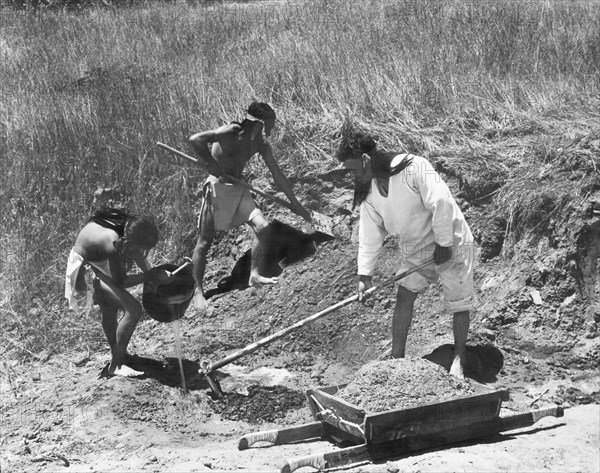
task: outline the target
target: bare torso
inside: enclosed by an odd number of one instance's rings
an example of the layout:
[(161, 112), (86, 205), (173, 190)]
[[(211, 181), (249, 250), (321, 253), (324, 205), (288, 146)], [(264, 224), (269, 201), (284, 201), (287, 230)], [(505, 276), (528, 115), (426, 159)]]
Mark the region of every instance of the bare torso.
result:
[(113, 230), (101, 226), (93, 222), (89, 222), (80, 232), (75, 243), (75, 251), (83, 257), (86, 262), (91, 263), (95, 272), (102, 271), (114, 281), (117, 286), (122, 286), (125, 280), (126, 274), (126, 267), (115, 248), (114, 243), (119, 240), (119, 235)]
[(238, 124), (225, 125), (218, 130), (222, 133), (220, 140), (212, 143), (211, 152), (213, 158), (220, 164), (222, 172), (238, 179), (241, 178), (245, 166), (252, 156), (261, 151), (265, 145), (261, 133), (253, 139), (249, 131), (242, 129)]

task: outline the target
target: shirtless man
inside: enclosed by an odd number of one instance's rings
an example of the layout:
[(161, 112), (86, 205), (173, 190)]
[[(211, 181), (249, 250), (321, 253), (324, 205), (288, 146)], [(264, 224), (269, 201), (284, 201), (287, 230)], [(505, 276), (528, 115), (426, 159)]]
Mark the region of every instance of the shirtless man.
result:
[(199, 220), (199, 238), (193, 254), (194, 276), (197, 288), (193, 303), (195, 308), (203, 310), (208, 306), (203, 291), (203, 283), (207, 254), (218, 231), (225, 231), (246, 223), (252, 227), (256, 236), (252, 249), (251, 270), (249, 285), (278, 283), (278, 278), (269, 278), (261, 276), (258, 272), (261, 260), (267, 252), (268, 222), (262, 213), (256, 206), (248, 190), (240, 186), (227, 182), (224, 173), (240, 180), (246, 163), (257, 153), (261, 155), (279, 188), (284, 192), (299, 214), (310, 220), (310, 215), (297, 200), (290, 184), (273, 158), (271, 147), (267, 141), (274, 126), (276, 116), (274, 111), (267, 103), (253, 102), (247, 110), (245, 119), (240, 123), (236, 122), (192, 135), (188, 141), (207, 167), (210, 174), (204, 186), (204, 197)]
[[(159, 238), (158, 229), (149, 219), (132, 216), (116, 209), (103, 209), (96, 212), (79, 233), (68, 260), (65, 294), (72, 308), (76, 309), (77, 305), (72, 295), (77, 286), (78, 274), (83, 264), (89, 264), (94, 271), (94, 302), (99, 305), (102, 315), (102, 326), (111, 349), (111, 360), (107, 374), (128, 377), (140, 376), (144, 373), (128, 366), (131, 357), (127, 352), (127, 347), (134, 330), (142, 314), (141, 304), (126, 289), (144, 282), (145, 274), (151, 267), (147, 259), (148, 252), (157, 244)], [(135, 262), (144, 273), (130, 275), (126, 274), (126, 264), (129, 260)], [(119, 309), (125, 313), (119, 322), (117, 317)], [(165, 281), (169, 278), (165, 271)]]

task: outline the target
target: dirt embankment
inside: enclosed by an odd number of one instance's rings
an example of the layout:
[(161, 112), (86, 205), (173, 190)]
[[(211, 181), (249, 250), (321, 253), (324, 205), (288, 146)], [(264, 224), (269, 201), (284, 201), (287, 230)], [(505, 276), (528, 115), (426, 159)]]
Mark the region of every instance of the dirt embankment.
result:
[[(393, 289), (376, 292), (365, 304), (352, 304), (225, 367), (217, 372), (227, 396), (224, 404), (212, 398), (205, 378), (198, 374), (201, 359), (216, 360), (354, 294), (358, 215), (350, 211), (352, 181), (343, 173), (334, 171), (296, 182), (300, 200), (335, 219), (336, 240), (314, 241), (291, 229), (273, 250), (274, 258), (266, 270), (279, 275), (280, 281), (274, 287), (247, 288), (249, 230), (241, 229), (221, 236), (211, 251), (206, 278), (210, 307), (202, 316), (188, 311), (182, 321), (184, 367), (189, 394), (181, 392), (172, 327), (146, 319), (138, 326), (130, 347), (148, 376), (141, 380), (96, 379), (108, 359), (108, 351), (44, 357), (25, 363), (12, 359), (2, 363), (2, 467), (4, 471), (222, 471), (269, 471), (277, 469), (286, 458), (336, 449), (329, 441), (237, 451), (237, 438), (249, 432), (306, 423), (312, 420), (304, 398), (305, 389), (350, 382), (360, 368), (384, 354), (390, 343), (391, 318), (395, 297)], [(597, 471), (600, 460), (597, 453), (600, 380), (598, 321), (598, 234), (600, 227), (600, 186), (574, 161), (553, 161), (552, 179), (579, 172), (588, 189), (569, 205), (552, 181), (548, 181), (546, 205), (537, 209), (549, 218), (537, 222), (545, 230), (538, 234), (522, 222), (526, 215), (520, 206), (500, 213), (493, 197), (509, 191), (503, 187), (511, 178), (511, 171), (494, 167), (493, 187), (478, 185), (486, 176), (461, 170), (459, 159), (448, 152), (444, 160), (432, 157), (454, 192), (484, 251), (474, 277), (479, 303), (472, 317), (466, 375), (495, 388), (507, 388), (512, 394), (504, 409), (515, 411), (558, 404), (569, 408), (563, 420), (550, 419), (520, 435), (506, 436), (487, 443), (459, 446), (361, 467), (362, 471), (518, 470)], [(439, 288), (433, 287), (418, 299), (407, 348), (410, 357), (424, 357), (447, 369), (452, 349), (451, 315), (444, 313)], [(376, 278), (379, 282), (397, 270), (395, 240), (387, 239)], [(263, 207), (269, 217), (306, 232), (310, 230), (302, 221), (268, 204)], [(593, 140), (573, 145), (571, 155), (599, 157)], [(517, 239), (510, 229), (521, 231)]]

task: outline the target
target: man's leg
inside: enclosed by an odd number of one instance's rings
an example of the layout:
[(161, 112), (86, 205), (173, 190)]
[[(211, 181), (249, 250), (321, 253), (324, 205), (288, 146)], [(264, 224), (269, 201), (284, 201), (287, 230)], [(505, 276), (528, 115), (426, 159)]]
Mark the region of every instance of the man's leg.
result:
[(113, 351), (111, 366), (109, 368), (109, 374), (119, 375), (126, 377), (141, 376), (143, 372), (135, 370), (125, 364), (129, 358), (127, 348), (136, 326), (140, 319), (142, 314), (141, 306), (135, 301), (136, 303), (134, 307), (126, 308), (124, 314), (117, 327), (116, 334), (116, 342)]
[(453, 323), (454, 345), (455, 346), (453, 362), (449, 373), (461, 379), (464, 379), (464, 369), (466, 353), (466, 343), (468, 336), (470, 321), (470, 312), (466, 311), (453, 313)]
[(192, 308), (196, 310), (205, 310), (208, 304), (204, 296), (203, 287), (203, 279), (205, 272), (208, 251), (212, 245), (215, 236), (214, 225), (214, 220), (212, 212), (208, 205), (203, 205), (200, 217), (199, 236), (196, 246), (193, 253), (193, 275), (196, 285), (196, 290), (192, 304)]
[(249, 286), (269, 284), (274, 284), (278, 283), (278, 277), (267, 278), (259, 274), (259, 269), (266, 266), (270, 261), (270, 253), (272, 250), (269, 223), (260, 212), (248, 222), (255, 233), (251, 254), (251, 268), (249, 282)]
[(413, 315), (414, 302), (418, 294), (407, 289), (402, 286), (398, 287), (397, 299), (394, 311), (392, 323), (392, 358), (404, 358), (407, 339)]
[[(134, 297), (125, 290), (119, 291), (119, 295), (115, 294), (110, 288), (101, 282), (96, 288), (96, 297), (102, 313), (102, 326), (111, 350), (111, 360), (108, 372), (111, 375), (118, 375), (127, 377), (140, 376), (143, 372), (135, 370), (125, 364), (129, 361), (131, 357), (127, 352), (128, 343), (142, 314), (141, 306)], [(118, 311), (120, 309), (124, 310), (124, 315), (121, 321), (117, 321)]]

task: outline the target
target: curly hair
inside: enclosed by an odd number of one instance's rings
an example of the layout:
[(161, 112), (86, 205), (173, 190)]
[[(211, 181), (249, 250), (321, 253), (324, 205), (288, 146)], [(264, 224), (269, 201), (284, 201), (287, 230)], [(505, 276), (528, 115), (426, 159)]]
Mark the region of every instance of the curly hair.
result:
[(153, 248), (159, 242), (159, 233), (158, 229), (150, 217), (144, 216), (140, 217), (134, 216), (130, 216), (125, 225), (124, 236), (128, 241), (141, 248)]

